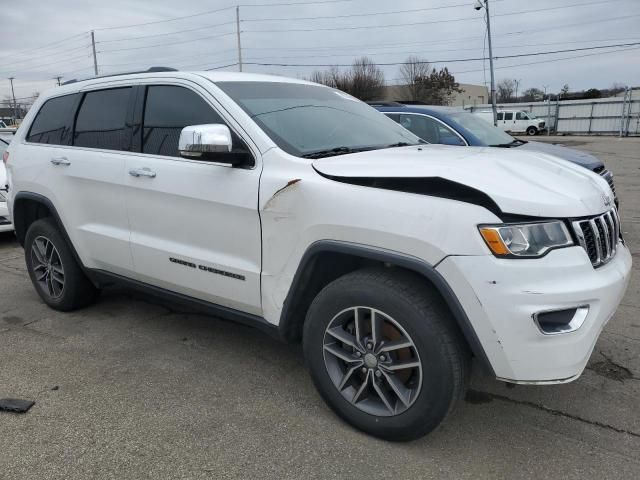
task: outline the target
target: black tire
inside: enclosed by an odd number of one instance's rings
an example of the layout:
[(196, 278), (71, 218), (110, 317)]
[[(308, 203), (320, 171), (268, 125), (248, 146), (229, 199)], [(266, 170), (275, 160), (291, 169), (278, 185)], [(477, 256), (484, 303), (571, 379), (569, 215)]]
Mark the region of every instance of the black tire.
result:
[[(470, 354), (465, 342), (450, 312), (441, 297), (420, 277), (410, 272), (388, 268), (357, 270), (336, 280), (325, 287), (312, 302), (305, 321), (303, 337), (304, 355), (315, 385), (324, 400), (340, 417), (358, 429), (377, 437), (394, 441), (407, 441), (421, 437), (438, 427), (451, 412), (465, 393), (469, 368)], [(329, 373), (330, 368), (325, 361), (325, 331), (340, 312), (355, 306), (374, 308), (394, 319), (412, 340), (419, 357), (421, 372), (420, 388), (416, 388), (413, 403), (400, 413), (383, 416), (364, 411), (346, 397), (346, 393), (351, 387), (341, 392), (332, 377), (336, 372)], [(370, 386), (378, 380), (372, 374)], [(378, 385), (384, 382), (384, 378), (379, 378)], [(367, 389), (375, 396), (376, 391)]]
[[(68, 244), (51, 218), (44, 218), (31, 223), (25, 238), (25, 258), (28, 272), (35, 289), (43, 301), (51, 308), (62, 311), (71, 311), (88, 305), (95, 301), (99, 291), (86, 276), (77, 262)], [(52, 252), (55, 247), (54, 261), (48, 260), (48, 267), (43, 267), (38, 256), (43, 245), (48, 245), (47, 252)], [(41, 280), (46, 271), (53, 270), (52, 264), (62, 271), (62, 275), (57, 274), (63, 281), (61, 285), (51, 280)], [(53, 294), (51, 290), (53, 284)]]
[(537, 135), (538, 131), (537, 127), (531, 126), (527, 128), (526, 133), (529, 136), (533, 136)]

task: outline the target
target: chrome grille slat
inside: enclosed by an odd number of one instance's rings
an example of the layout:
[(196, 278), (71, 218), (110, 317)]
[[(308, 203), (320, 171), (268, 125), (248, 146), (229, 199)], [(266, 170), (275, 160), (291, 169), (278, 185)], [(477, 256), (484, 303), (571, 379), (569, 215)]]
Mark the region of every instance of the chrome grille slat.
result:
[(605, 213), (591, 218), (573, 221), (571, 224), (581, 247), (585, 250), (588, 255), (593, 266), (596, 267), (603, 265), (609, 261), (615, 256), (620, 235), (620, 222), (615, 207), (609, 211)]

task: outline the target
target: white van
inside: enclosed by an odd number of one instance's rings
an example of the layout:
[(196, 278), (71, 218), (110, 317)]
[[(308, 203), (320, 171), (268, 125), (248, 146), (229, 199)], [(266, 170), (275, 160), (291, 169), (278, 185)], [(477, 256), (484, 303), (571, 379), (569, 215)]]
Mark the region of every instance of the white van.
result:
[[(522, 133), (533, 136), (545, 130), (545, 121), (539, 120), (532, 113), (521, 110), (509, 109), (500, 109), (497, 114), (497, 126), (507, 132)], [(493, 124), (492, 110), (484, 110), (482, 111), (475, 111), (471, 112)]]

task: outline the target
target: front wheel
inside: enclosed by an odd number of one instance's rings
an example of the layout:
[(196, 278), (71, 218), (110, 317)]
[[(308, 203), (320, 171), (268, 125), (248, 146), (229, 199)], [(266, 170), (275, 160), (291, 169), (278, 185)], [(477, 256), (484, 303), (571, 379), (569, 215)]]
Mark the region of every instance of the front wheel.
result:
[(306, 318), (303, 338), (305, 357), (315, 384), (323, 398), (338, 415), (357, 428), (380, 438), (401, 441), (418, 438), (430, 432), (444, 420), (464, 393), (468, 368), (469, 355), (454, 320), (440, 297), (419, 277), (407, 272), (388, 269), (359, 270), (340, 278), (323, 289), (313, 301)]
[(538, 132), (537, 128), (533, 126), (527, 127), (526, 134), (530, 136), (535, 136)]

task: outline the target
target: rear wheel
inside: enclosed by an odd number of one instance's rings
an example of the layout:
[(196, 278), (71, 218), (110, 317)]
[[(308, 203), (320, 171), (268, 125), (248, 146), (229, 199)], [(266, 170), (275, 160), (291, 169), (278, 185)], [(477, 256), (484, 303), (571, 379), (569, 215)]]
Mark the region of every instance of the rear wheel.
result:
[(28, 229), (25, 239), (25, 257), (28, 273), (37, 292), (44, 302), (51, 307), (58, 310), (67, 311), (73, 310), (92, 303), (99, 292), (86, 276), (76, 261), (66, 241), (51, 218), (44, 218), (34, 222)]
[(535, 136), (538, 132), (537, 128), (533, 126), (527, 127), (526, 134), (530, 136)]
[(305, 356), (315, 384), (323, 398), (336, 413), (357, 428), (375, 436), (391, 440), (411, 440), (424, 435), (438, 426), (450, 412), (464, 392), (468, 367), (468, 353), (451, 315), (440, 297), (429, 289), (422, 279), (410, 273), (388, 269), (360, 270), (344, 276), (325, 287), (312, 303), (305, 322), (304, 337)]

